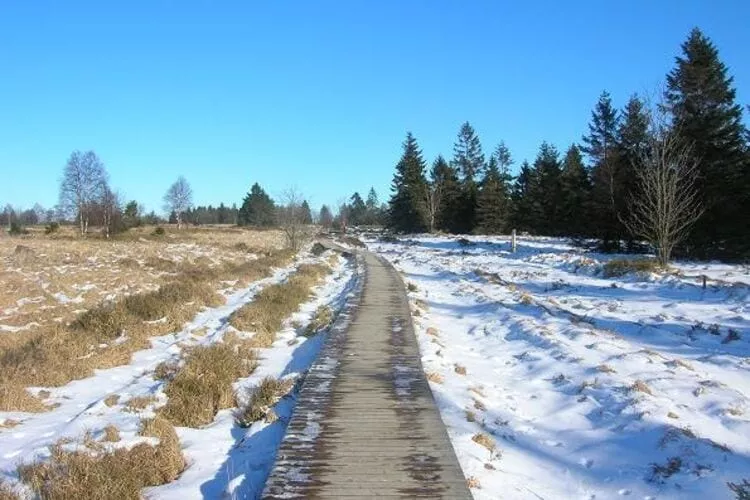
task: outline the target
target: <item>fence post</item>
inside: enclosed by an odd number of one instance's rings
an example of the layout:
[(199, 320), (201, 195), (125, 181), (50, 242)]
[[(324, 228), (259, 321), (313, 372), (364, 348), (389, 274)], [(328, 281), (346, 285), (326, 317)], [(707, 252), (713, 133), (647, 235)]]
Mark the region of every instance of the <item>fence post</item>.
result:
[(512, 253), (515, 253), (516, 251), (517, 246), (516, 243), (516, 231), (514, 228), (512, 231), (511, 245), (511, 249)]

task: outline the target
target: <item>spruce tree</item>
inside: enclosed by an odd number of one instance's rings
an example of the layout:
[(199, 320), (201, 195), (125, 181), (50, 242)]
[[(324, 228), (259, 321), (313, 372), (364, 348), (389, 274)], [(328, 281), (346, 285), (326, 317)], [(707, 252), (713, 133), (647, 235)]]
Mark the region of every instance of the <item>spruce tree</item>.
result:
[(693, 147), (693, 154), (700, 159), (699, 171), (701, 175), (698, 186), (703, 195), (704, 215), (693, 230), (690, 242), (696, 251), (734, 254), (750, 253), (750, 234), (747, 230), (750, 220), (750, 166), (747, 155), (746, 138), (747, 130), (742, 123), (742, 107), (736, 103), (736, 92), (726, 66), (720, 59), (717, 48), (698, 28), (694, 28), (682, 46), (682, 54), (676, 58), (675, 66), (667, 76), (667, 88), (665, 94), (666, 107), (671, 113), (677, 133)]
[(302, 224), (309, 225), (313, 223), (312, 213), (309, 205), (307, 200), (303, 200), (301, 207), (302, 215), (301, 220)]
[(511, 195), (511, 218), (512, 226), (519, 231), (533, 233), (537, 232), (542, 216), (538, 177), (537, 172), (529, 165), (528, 161), (524, 161), (521, 166), (520, 172), (513, 185)]
[(460, 209), (457, 217), (456, 232), (465, 233), (471, 232), (476, 224), (476, 212), (478, 188), (477, 183), (477, 176), (481, 175), (485, 162), (480, 141), (473, 128), (469, 123), (465, 122), (460, 128), (454, 148), (454, 156), (451, 164), (457, 171), (461, 177), (461, 188)]
[(238, 215), (238, 224), (265, 227), (274, 225), (276, 220), (276, 208), (273, 201), (258, 183), (255, 183), (244, 199)]
[(425, 164), (416, 140), (413, 135), (409, 132), (403, 144), (403, 154), (397, 165), (392, 184), (392, 195), (389, 202), (388, 215), (388, 227), (392, 230), (399, 232), (423, 232), (427, 229), (425, 196), (427, 187), (425, 176)]
[(560, 233), (566, 235), (579, 238), (591, 234), (588, 206), (591, 187), (587, 172), (579, 148), (574, 144), (568, 148), (564, 158), (560, 178)]
[(349, 224), (352, 226), (358, 226), (366, 223), (366, 217), (367, 209), (365, 203), (358, 192), (355, 192), (350, 199), (349, 208)]
[(505, 230), (506, 222), (505, 203), (501, 177), (497, 159), (494, 155), (490, 157), (483, 179), (480, 183), (477, 201), (477, 230), (482, 233), (487, 234), (497, 234), (501, 233)]
[(441, 154), (439, 155), (433, 163), (430, 173), (431, 188), (439, 193), (439, 197), (435, 217), (435, 229), (453, 233), (457, 233), (460, 226), (460, 221), (461, 185), (455, 168), (451, 167)]
[(610, 94), (605, 91), (601, 95), (593, 111), (588, 135), (583, 137), (582, 151), (586, 153), (590, 162), (592, 185), (592, 194), (591, 203), (592, 213), (595, 217), (594, 224), (597, 230), (596, 235), (601, 241), (602, 249), (611, 250), (619, 248), (619, 242), (625, 231), (623, 226), (619, 219), (617, 200), (617, 172), (619, 165), (617, 158), (617, 144), (619, 124), (618, 114), (612, 104)]
[(382, 220), (378, 195), (372, 186), (369, 191), (367, 199), (365, 203), (366, 209), (366, 225), (378, 225), (382, 224)]
[(536, 226), (537, 232), (544, 235), (560, 235), (562, 231), (560, 220), (561, 193), (560, 184), (560, 177), (561, 173), (558, 150), (552, 145), (543, 141), (534, 164), (539, 189), (534, 193), (537, 198), (536, 202), (541, 209), (541, 213)]

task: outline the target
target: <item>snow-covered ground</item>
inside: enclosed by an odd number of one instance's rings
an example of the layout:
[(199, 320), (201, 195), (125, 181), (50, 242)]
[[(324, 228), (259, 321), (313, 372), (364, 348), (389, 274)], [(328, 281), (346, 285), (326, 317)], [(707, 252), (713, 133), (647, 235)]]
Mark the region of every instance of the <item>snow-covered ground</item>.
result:
[[(520, 238), (517, 253), (510, 253), (508, 238), (469, 237), (472, 243), (466, 246), (449, 237), (417, 237), (391, 243), (365, 238), (368, 247), (392, 261), (408, 283), (424, 367), (465, 475), (472, 478), (474, 498), (587, 498), (736, 498), (727, 484), (750, 476), (750, 267), (721, 264), (677, 263), (678, 273), (603, 278), (602, 264), (615, 257), (583, 252), (558, 239)], [(493, 453), (472, 439), (483, 432), (497, 448)], [(709, 277), (704, 291), (701, 275)]]
[[(325, 261), (328, 255), (318, 258), (310, 256), (299, 259), (286, 268), (276, 270), (272, 276), (240, 289), (228, 288), (222, 292), (226, 297), (226, 303), (219, 307), (205, 309), (180, 331), (152, 339), (152, 347), (134, 354), (130, 364), (96, 372), (93, 377), (72, 382), (60, 388), (37, 388), (51, 393), (49, 401), (58, 406), (47, 413), (0, 412), (0, 477), (16, 482), (16, 465), (49, 456), (48, 446), (65, 438), (76, 440), (88, 433), (96, 440), (100, 439), (109, 424), (119, 428), (122, 441), (107, 446), (129, 446), (151, 438), (138, 437), (141, 419), (150, 416), (166, 402), (164, 383), (154, 378), (154, 370), (159, 363), (180, 358), (188, 347), (216, 342), (233, 328), (226, 322), (230, 314), (252, 300), (263, 287), (283, 281), (300, 263)], [(294, 403), (292, 397), (282, 399), (275, 409), (280, 420), (272, 423), (257, 422), (248, 430), (235, 425), (232, 409), (220, 411), (212, 424), (200, 429), (176, 428), (189, 466), (176, 482), (146, 491), (148, 498), (254, 498), (262, 488)], [(312, 364), (323, 341), (324, 333), (308, 338), (302, 334), (319, 306), (328, 304), (335, 312), (344, 305), (356, 274), (355, 264), (339, 256), (333, 263), (333, 271), (320, 286), (314, 288), (312, 298), (290, 317), (271, 348), (259, 350), (259, 366), (251, 376), (236, 382), (235, 388), (240, 394), (267, 376), (294, 380)], [(139, 411), (127, 407), (127, 402), (134, 397), (155, 398), (152, 404)]]

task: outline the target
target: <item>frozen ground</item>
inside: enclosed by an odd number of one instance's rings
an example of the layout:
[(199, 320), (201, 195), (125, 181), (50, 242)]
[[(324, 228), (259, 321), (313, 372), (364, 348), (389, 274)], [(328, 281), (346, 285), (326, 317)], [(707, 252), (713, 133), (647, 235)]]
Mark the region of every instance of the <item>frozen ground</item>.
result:
[[(58, 405), (54, 410), (44, 413), (0, 412), (0, 477), (16, 482), (16, 465), (49, 456), (48, 445), (65, 438), (80, 439), (86, 432), (98, 441), (108, 425), (117, 426), (123, 441), (108, 446), (130, 446), (150, 438), (137, 437), (141, 419), (150, 416), (166, 402), (162, 382), (154, 378), (154, 369), (159, 363), (180, 358), (190, 346), (218, 342), (230, 329), (227, 319), (232, 312), (252, 300), (261, 288), (284, 280), (300, 263), (324, 260), (320, 258), (306, 257), (283, 269), (279, 269), (270, 277), (240, 289), (224, 289), (227, 304), (202, 311), (180, 331), (152, 339), (152, 348), (134, 353), (131, 364), (97, 372), (95, 376), (72, 382), (60, 388), (35, 388), (50, 391), (50, 402)], [(293, 405), (293, 398), (287, 397), (274, 408), (280, 419), (273, 423), (257, 422), (248, 430), (235, 426), (232, 409), (220, 411), (212, 424), (200, 429), (176, 428), (189, 466), (177, 481), (145, 492), (149, 498), (254, 498), (262, 488)], [(334, 262), (334, 269), (322, 285), (314, 288), (312, 298), (290, 317), (271, 348), (259, 350), (259, 367), (251, 376), (237, 381), (234, 387), (240, 392), (255, 385), (266, 376), (295, 380), (309, 368), (320, 347), (324, 334), (308, 338), (302, 334), (318, 306), (328, 304), (335, 311), (341, 308), (353, 284), (354, 264), (339, 256)], [(141, 411), (128, 408), (127, 402), (135, 397), (153, 398), (153, 402)], [(112, 395), (117, 397), (114, 403), (107, 401)]]
[[(610, 279), (602, 277), (602, 264), (614, 257), (582, 252), (557, 239), (522, 239), (513, 255), (505, 238), (471, 237), (472, 245), (462, 245), (450, 237), (418, 237), (390, 244), (367, 238), (368, 247), (387, 258), (402, 272), (409, 288), (423, 364), (466, 477), (472, 479), (475, 498), (598, 498), (735, 498), (727, 483), (750, 477), (750, 269), (741, 265), (677, 263), (677, 275), (630, 275)], [(492, 452), (473, 440), (483, 433)], [(707, 290), (701, 287), (702, 274), (708, 277)]]

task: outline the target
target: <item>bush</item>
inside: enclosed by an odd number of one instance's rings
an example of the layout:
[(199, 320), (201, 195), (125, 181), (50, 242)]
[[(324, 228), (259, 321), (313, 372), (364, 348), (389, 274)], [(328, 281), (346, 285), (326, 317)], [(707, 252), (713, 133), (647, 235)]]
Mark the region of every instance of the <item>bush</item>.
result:
[(603, 268), (603, 273), (605, 278), (618, 277), (634, 272), (657, 272), (661, 267), (655, 259), (613, 259), (605, 264)]
[(461, 238), (457, 240), (458, 244), (462, 247), (466, 247), (473, 246), (476, 245), (471, 241), (465, 238)]
[(167, 233), (166, 232), (163, 227), (158, 226), (153, 230), (152, 235), (153, 236), (163, 236)]
[(45, 234), (49, 235), (58, 232), (60, 225), (58, 222), (50, 222), (45, 228)]
[(15, 222), (12, 222), (8, 231), (8, 234), (12, 236), (18, 236), (28, 234), (28, 231), (24, 228), (17, 222), (13, 221)]

